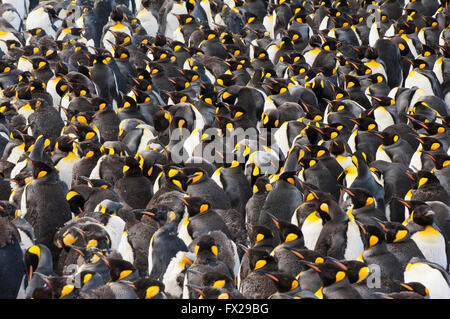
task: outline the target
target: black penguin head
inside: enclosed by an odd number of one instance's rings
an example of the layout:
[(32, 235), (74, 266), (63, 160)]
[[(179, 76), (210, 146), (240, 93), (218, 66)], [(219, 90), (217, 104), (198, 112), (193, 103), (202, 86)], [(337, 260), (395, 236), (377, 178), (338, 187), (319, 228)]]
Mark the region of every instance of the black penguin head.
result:
[(374, 118), (363, 116), (365, 117), (355, 118), (350, 118), (349, 120), (357, 125), (358, 130), (363, 131), (369, 131), (376, 130), (378, 127), (376, 122)]
[(146, 78), (131, 78), (131, 81), (134, 83), (129, 82), (137, 89), (143, 91), (150, 91), (152, 88), (152, 82), (150, 77)]
[(267, 88), (269, 89), (269, 93), (270, 95), (274, 95), (283, 94), (289, 91), (288, 88), (288, 84), (284, 82), (276, 80), (271, 80), (270, 83), (264, 83), (263, 85)]
[(69, 86), (72, 94), (76, 97), (90, 97), (91, 95), (91, 93), (88, 87), (85, 85), (81, 83), (70, 83)]
[(42, 247), (44, 246), (40, 244), (38, 245), (33, 245), (26, 250), (24, 254), (24, 262), (25, 270), (30, 280), (34, 272), (37, 269), (41, 258), (41, 254), (43, 253), (42, 249), (49, 249), (46, 247)]
[(430, 68), (429, 64), (424, 60), (419, 58), (415, 59), (407, 59), (406, 61), (410, 63), (411, 64), (413, 69), (417, 69), (421, 70), (428, 69)]
[(381, 139), (383, 145), (392, 145), (398, 142), (400, 138), (399, 135), (396, 134), (392, 132), (382, 131), (384, 132), (373, 132), (374, 134), (375, 135)]
[(343, 191), (350, 195), (352, 203), (353, 203), (353, 208), (356, 209), (372, 205), (374, 204), (375, 200), (374, 198), (370, 192), (363, 188), (343, 188)]
[(68, 91), (69, 93), (69, 86), (67, 81), (63, 79), (60, 79), (57, 84), (56, 87), (57, 94), (61, 97), (63, 97)]
[(97, 111), (101, 111), (111, 109), (110, 104), (107, 100), (103, 98), (98, 96), (94, 96), (88, 100), (88, 104), (89, 103), (94, 106), (94, 107)]
[(339, 282), (347, 278), (348, 267), (342, 263), (338, 261), (333, 258), (327, 257), (324, 262), (320, 263), (307, 263), (308, 266), (316, 271), (321, 279), (324, 287), (327, 287), (331, 285)]
[(382, 225), (376, 224), (369, 224), (363, 226), (364, 231), (363, 242), (364, 240), (365, 249), (369, 249), (384, 242), (385, 242), (385, 232), (381, 226)]
[(183, 192), (187, 192), (186, 191), (189, 185), (189, 179), (186, 175), (182, 174), (177, 174), (177, 175), (170, 177), (167, 178), (167, 183), (169, 187), (175, 190)]
[(177, 91), (181, 91), (186, 89), (190, 87), (191, 86), (190, 82), (183, 77), (172, 77), (174, 78), (169, 78), (168, 81), (172, 83), (174, 86), (174, 90)]
[(257, 247), (263, 245), (268, 245), (266, 244), (272, 245), (274, 241), (274, 235), (272, 231), (267, 227), (263, 225), (247, 225), (248, 229), (248, 235), (250, 242), (250, 246), (253, 247)]
[(344, 260), (340, 262), (349, 269), (347, 271), (348, 278), (351, 284), (359, 283), (366, 279), (369, 274), (370, 274), (370, 270), (368, 266), (363, 262), (355, 260)]
[(55, 178), (56, 172), (55, 168), (46, 163), (39, 161), (31, 161), (31, 163), (33, 171), (33, 178), (36, 180), (42, 181), (46, 181), (51, 180)]
[(186, 167), (182, 169), (183, 173), (183, 174), (187, 176), (190, 184), (194, 184), (199, 183), (205, 181), (208, 177), (207, 172), (203, 169), (199, 167)]
[(254, 184), (253, 187), (253, 193), (258, 195), (265, 194), (266, 194), (272, 190), (272, 186), (268, 177), (266, 176), (261, 176), (256, 179)]
[(123, 11), (118, 7), (114, 7), (110, 15), (110, 18), (112, 21), (119, 22), (123, 21), (126, 17)]
[(83, 196), (81, 194), (76, 191), (72, 189), (66, 195), (66, 199), (69, 204), (70, 208), (70, 209), (76, 216), (83, 212), (84, 210), (85, 200)]
[(285, 273), (281, 272), (268, 272), (263, 274), (270, 279), (272, 279), (279, 293), (284, 293), (295, 290), (299, 287), (299, 283), (297, 279), (293, 276), (290, 274)]
[(140, 165), (140, 163), (133, 157), (129, 156), (127, 157), (126, 157), (124, 161), (123, 172), (125, 178), (128, 177), (142, 176), (142, 171)]
[(215, 84), (221, 87), (228, 87), (236, 84), (236, 80), (238, 77), (237, 75), (229, 74), (221, 74), (223, 75), (219, 75), (216, 79), (216, 83)]
[(136, 293), (139, 299), (163, 299), (164, 295), (165, 286), (162, 282), (148, 278), (143, 278), (134, 282), (134, 286), (136, 287)]
[(27, 60), (32, 64), (34, 70), (46, 70), (50, 69), (49, 63), (48, 62), (45, 58), (39, 57), (32, 57)]
[(209, 271), (205, 273), (198, 272), (194, 272), (194, 274), (198, 275), (202, 280), (203, 284), (203, 286), (211, 286), (215, 288), (222, 289), (220, 288), (231, 289), (235, 288), (234, 281), (230, 276), (221, 272), (215, 271)]
[(253, 271), (264, 272), (268, 272), (277, 270), (277, 263), (276, 259), (267, 252), (263, 250), (257, 248), (253, 248), (248, 250), (249, 262), (250, 269)]
[(273, 222), (276, 228), (277, 228), (281, 243), (288, 243), (294, 241), (304, 243), (303, 240), (303, 235), (300, 228), (297, 226), (289, 222), (279, 219), (272, 215), (271, 216), (272, 222)]
[(123, 100), (122, 104), (119, 109), (130, 109), (128, 110), (136, 109), (137, 107), (137, 103), (135, 99), (133, 97), (129, 96), (123, 96)]
[(187, 204), (187, 208), (189, 216), (192, 217), (203, 213), (208, 211), (211, 207), (211, 203), (207, 200), (204, 199), (200, 197), (188, 197), (183, 200), (185, 200)]
[(194, 248), (194, 252), (197, 258), (204, 260), (215, 260), (218, 258), (219, 252), (219, 248), (216, 244), (214, 238), (209, 235), (206, 234), (201, 236), (197, 242), (196, 246)]
[(143, 104), (151, 102), (152, 99), (151, 98), (149, 94), (144, 91), (140, 90), (136, 88), (131, 88), (131, 89), (134, 94), (133, 93), (133, 98), (135, 98), (137, 104)]
[(366, 79), (367, 80), (374, 84), (387, 83), (386, 77), (382, 74), (380, 73), (377, 73), (369, 75)]
[(130, 262), (119, 258), (108, 258), (107, 261), (108, 261), (107, 265), (109, 266), (110, 282), (125, 281), (132, 281), (136, 276), (138, 271), (134, 265)]
[(402, 241), (409, 238), (410, 233), (407, 227), (402, 224), (398, 222), (386, 221), (377, 221), (377, 223), (381, 226), (385, 233), (385, 239), (387, 243), (394, 243)]
[(68, 135), (61, 135), (56, 139), (55, 148), (55, 149), (60, 151), (63, 152), (70, 152), (74, 151), (75, 148), (76, 150), (75, 140), (74, 138)]
[(130, 57), (130, 53), (128, 49), (125, 47), (121, 45), (116, 46), (115, 44), (113, 47), (114, 48), (113, 57), (120, 60), (125, 60), (129, 58)]
[(429, 152), (425, 151), (423, 153), (432, 160), (434, 164), (436, 169), (440, 170), (450, 165), (450, 156), (447, 154), (443, 152), (434, 154), (430, 154)]
[(346, 74), (344, 75), (345, 87), (348, 90), (352, 88), (357, 88), (361, 87), (361, 85), (360, 81), (357, 77)]
[[(374, 108), (373, 109), (368, 111), (366, 115), (372, 115), (370, 114), (374, 111), (371, 111), (380, 106), (384, 107), (388, 107), (393, 105), (397, 102), (394, 101), (396, 100), (389, 97), (381, 96), (372, 96), (372, 104)], [(373, 81), (377, 81), (373, 83), (378, 83), (385, 82), (385, 78), (382, 74), (377, 74), (373, 76)]]
[(172, 115), (168, 111), (164, 110), (158, 110), (153, 116), (153, 125), (156, 131), (161, 133), (168, 129), (171, 123), (172, 119)]
[(408, 283), (400, 282), (395, 282), (399, 285), (397, 285), (399, 291), (410, 292), (418, 293), (419, 294), (425, 298), (429, 296), (429, 291), (427, 287), (426, 289), (426, 286), (419, 282), (406, 282)]
[(46, 35), (46, 33), (44, 29), (39, 27), (38, 27), (24, 31), (27, 33), (31, 35), (32, 36), (41, 36), (39, 37)]

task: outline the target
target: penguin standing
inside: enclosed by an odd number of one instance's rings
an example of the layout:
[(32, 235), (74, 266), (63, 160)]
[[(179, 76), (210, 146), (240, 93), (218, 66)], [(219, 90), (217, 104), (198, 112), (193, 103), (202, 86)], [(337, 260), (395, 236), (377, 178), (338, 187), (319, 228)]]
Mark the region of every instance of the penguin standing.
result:
[(36, 238), (36, 243), (46, 245), (51, 251), (55, 261), (59, 254), (59, 250), (54, 244), (53, 239), (56, 232), (57, 228), (63, 226), (64, 223), (71, 219), (71, 214), (70, 207), (66, 200), (67, 187), (63, 182), (58, 180), (58, 175), (56, 169), (52, 166), (43, 162), (39, 162), (31, 161), (33, 172), (33, 181), (27, 185), (22, 196), (21, 209), (25, 219), (33, 226)]
[(19, 244), (20, 236), (15, 226), (11, 223), (7, 217), (0, 217), (1, 238), (0, 243), (0, 256), (1, 254), (0, 273), (2, 276), (0, 280), (1, 284), (1, 292), (0, 297), (3, 299), (15, 299), (17, 296), (21, 285), (22, 279), (25, 274), (23, 260), (23, 254)]
[(126, 157), (123, 168), (123, 177), (115, 182), (114, 188), (117, 193), (124, 201), (128, 205), (133, 208), (145, 208), (153, 196), (151, 182), (144, 176), (137, 160), (132, 157)]
[(324, 224), (316, 243), (314, 250), (326, 256), (329, 256), (338, 259), (355, 259), (360, 255), (364, 248), (364, 244), (360, 230), (353, 217), (351, 218), (339, 207), (337, 202), (333, 200), (326, 200), (320, 204), (320, 209), (330, 215), (331, 219)]

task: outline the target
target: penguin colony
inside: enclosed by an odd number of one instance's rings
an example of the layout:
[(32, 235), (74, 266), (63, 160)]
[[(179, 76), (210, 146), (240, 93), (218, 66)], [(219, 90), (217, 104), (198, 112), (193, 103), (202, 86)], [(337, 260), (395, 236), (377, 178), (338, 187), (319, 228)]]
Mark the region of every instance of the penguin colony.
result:
[[(161, 299), (170, 298), (247, 299), (397, 299), (450, 298), (449, 262), (450, 108), (450, 15), (448, 1), (442, 0), (291, 0), (182, 0), (78, 0), (70, 1), (4, 0), (0, 6), (0, 153), (0, 298), (69, 299)], [(257, 132), (242, 139), (239, 130)]]

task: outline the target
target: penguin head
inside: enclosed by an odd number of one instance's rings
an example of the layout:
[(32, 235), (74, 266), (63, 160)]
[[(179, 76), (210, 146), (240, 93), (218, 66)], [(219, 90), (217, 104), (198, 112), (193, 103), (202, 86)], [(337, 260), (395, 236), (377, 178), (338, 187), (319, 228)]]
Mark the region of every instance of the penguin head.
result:
[(41, 57), (32, 57), (27, 60), (32, 64), (34, 70), (49, 70), (50, 68), (48, 61), (45, 58)]
[(430, 206), (425, 203), (422, 203), (414, 201), (408, 203), (411, 205), (409, 219), (413, 222), (421, 226), (428, 226), (433, 224), (434, 220), (435, 213)]
[(182, 174), (175, 174), (177, 175), (167, 177), (167, 183), (169, 187), (181, 192), (186, 192), (187, 189), (190, 183), (189, 179), (186, 175)]
[(349, 120), (357, 125), (358, 130), (363, 131), (373, 131), (377, 130), (378, 126), (377, 123), (374, 118), (370, 117), (362, 116), (364, 117), (356, 118), (350, 118)]
[(367, 264), (363, 262), (356, 260), (344, 260), (340, 262), (349, 269), (347, 271), (348, 278), (351, 284), (356, 284), (361, 282), (365, 279), (367, 278), (370, 273), (370, 270)]
[(381, 225), (377, 224), (367, 224), (363, 226), (364, 231), (363, 232), (364, 234), (363, 239), (365, 247), (366, 250), (371, 248), (384, 242), (385, 242), (385, 233)]
[(450, 165), (450, 155), (447, 154), (443, 152), (434, 154), (430, 154), (430, 153), (426, 151), (422, 152), (433, 161), (434, 165), (434, 167), (438, 170), (440, 170)]
[(42, 257), (44, 262), (46, 258), (47, 262), (51, 262), (51, 254), (49, 250), (44, 244), (40, 244), (30, 246), (25, 252), (24, 255), (24, 262), (25, 270), (27, 274), (29, 279), (32, 279), (33, 273), (38, 267), (41, 261)]
[(158, 74), (164, 74), (164, 69), (162, 66), (155, 62), (148, 62), (146, 69), (149, 73), (150, 72), (151, 77), (152, 77)]
[(79, 83), (68, 83), (71, 93), (74, 97), (91, 97), (91, 93), (89, 89), (85, 84)]
[(276, 259), (267, 252), (263, 250), (257, 248), (253, 248), (248, 250), (249, 264), (251, 270), (263, 273), (277, 270), (277, 263)]
[(407, 59), (406, 61), (410, 63), (411, 64), (413, 69), (423, 70), (431, 68), (430, 67), (429, 65), (425, 60), (418, 58), (414, 59)]
[(46, 33), (44, 29), (39, 27), (35, 27), (37, 28), (27, 29), (25, 32), (29, 34), (34, 37), (35, 36), (42, 36), (46, 35)]
[(380, 226), (381, 226), (385, 233), (385, 239), (387, 243), (394, 243), (406, 240), (406, 239), (410, 238), (410, 233), (407, 227), (398, 222), (386, 221), (377, 221)]
[(55, 145), (55, 149), (59, 151), (67, 153), (68, 152), (72, 152), (76, 146), (74, 142), (75, 142), (75, 139), (72, 137), (68, 135), (60, 135), (56, 140)]
[(67, 276), (47, 276), (43, 274), (36, 272), (36, 275), (39, 275), (41, 279), (45, 282), (45, 286), (35, 288), (32, 294), (31, 298), (36, 299), (48, 299), (70, 299), (74, 298), (74, 294), (75, 286), (71, 283), (71, 278)]
[(69, 203), (70, 209), (75, 216), (77, 216), (84, 211), (85, 200), (83, 196), (75, 190), (71, 189), (66, 195), (66, 201)]
[(295, 171), (291, 171), (289, 172), (283, 172), (283, 173), (279, 175), (278, 181), (283, 181), (294, 186), (295, 187), (300, 189), (301, 187), (301, 182), (299, 178), (298, 179), (297, 174)]
[(303, 235), (300, 228), (297, 226), (289, 222), (279, 219), (272, 215), (270, 215), (271, 219), (278, 231), (278, 232), (280, 239), (280, 243), (289, 243), (294, 241), (299, 242), (304, 244), (303, 237)]
[[(381, 97), (376, 96), (372, 96), (372, 104), (374, 108), (368, 111), (367, 114), (367, 115), (371, 115), (373, 111), (374, 110), (378, 107), (382, 106), (383, 107), (388, 107), (396, 104), (395, 99), (388, 97), (383, 96)], [(380, 82), (375, 82), (377, 83), (381, 83), (381, 82), (385, 81), (385, 80), (384, 76), (380, 75), (377, 75), (378, 79), (373, 79), (376, 81), (382, 81)]]
[(339, 261), (335, 259), (330, 257), (326, 257), (323, 263), (312, 263), (310, 262), (306, 263), (310, 268), (315, 270), (318, 274), (322, 281), (323, 287), (327, 287), (339, 282), (347, 278), (348, 267)]
[(299, 285), (300, 286), (298, 281), (295, 277), (290, 274), (285, 273), (281, 272), (265, 272), (264, 275), (269, 278), (273, 281), (279, 293), (284, 293), (292, 291), (299, 289)]
[(162, 282), (148, 278), (142, 278), (134, 282), (134, 285), (136, 289), (136, 293), (139, 299), (165, 299), (165, 286)]
[(332, 198), (323, 198), (325, 199), (320, 199), (320, 204), (318, 208), (318, 211), (322, 219), (323, 220), (327, 220), (331, 219), (338, 220), (348, 220), (349, 218), (336, 201)]
[(110, 282), (127, 281), (131, 281), (136, 278), (137, 274), (137, 270), (135, 266), (131, 262), (124, 260), (120, 258), (108, 258), (108, 262), (107, 265), (109, 266)]
[(55, 175), (57, 175), (57, 172), (55, 168), (44, 162), (38, 161), (31, 161), (32, 168), (33, 172), (33, 178), (34, 180), (45, 181), (49, 181), (55, 178)]
[(119, 22), (123, 21), (126, 17), (126, 16), (122, 9), (121, 8), (116, 6), (117, 7), (114, 7), (110, 14), (109, 18), (113, 21), (115, 22)]
[(119, 109), (127, 109), (129, 110), (138, 109), (136, 100), (133, 97), (129, 96), (123, 96), (123, 101)]
[(220, 74), (216, 79), (215, 84), (219, 86), (220, 87), (228, 87), (234, 85), (235, 85), (237, 77), (236, 75), (230, 74)]
[(353, 208), (356, 209), (369, 206), (374, 205), (375, 201), (375, 200), (371, 193), (365, 189), (363, 188), (343, 188), (343, 191), (347, 193), (350, 197), (353, 204)]
[(426, 286), (419, 282), (406, 282), (408, 283), (403, 282), (395, 281), (400, 292), (404, 291), (405, 292), (413, 292), (418, 294), (424, 297), (424, 298), (428, 298), (429, 296), (429, 291), (427, 287), (426, 289)]
[(360, 88), (361, 86), (360, 80), (357, 77), (346, 74), (344, 76), (345, 86), (346, 90), (348, 90), (354, 88)]
[(89, 102), (94, 107), (96, 111), (103, 111), (110, 110), (112, 109), (110, 104), (107, 100), (103, 98), (98, 96), (94, 96), (88, 100), (88, 104)]
[(219, 248), (216, 243), (213, 237), (207, 234), (201, 236), (198, 240), (196, 245), (194, 248), (194, 252), (197, 259), (206, 260), (215, 260), (218, 258), (219, 254)]
[(113, 57), (116, 59), (122, 60), (126, 60), (130, 57), (130, 53), (128, 49), (122, 45), (117, 45), (119, 46), (113, 45)]
[(263, 85), (267, 88), (269, 89), (269, 93), (270, 95), (274, 95), (283, 94), (289, 91), (288, 88), (288, 84), (283, 81), (273, 80), (269, 82), (271, 83), (264, 83)]
[(200, 197), (186, 197), (185, 200), (187, 204), (187, 208), (189, 216), (192, 217), (206, 212), (211, 209), (211, 203), (207, 200), (204, 199)]
[(173, 77), (168, 79), (168, 81), (172, 83), (174, 86), (174, 90), (177, 91), (181, 91), (187, 89), (191, 86), (191, 83), (183, 77)]
[(123, 171), (124, 177), (124, 178), (131, 177), (142, 176), (142, 171), (140, 165), (140, 164), (136, 159), (136, 158), (129, 156), (127, 156), (124, 161)]
[(134, 83), (129, 82), (137, 89), (143, 91), (150, 91), (152, 88), (152, 82), (150, 77), (146, 78), (142, 77), (144, 78), (131, 78), (131, 81)]
[(373, 134), (381, 139), (383, 145), (387, 145), (386, 146), (395, 144), (396, 143), (400, 140), (400, 136), (399, 135), (392, 132), (383, 131), (381, 132), (373, 132)]
[(168, 129), (172, 121), (172, 115), (166, 110), (161, 109), (163, 110), (158, 110), (153, 116), (153, 126), (157, 132), (161, 133)]
[(250, 247), (256, 247), (264, 245), (273, 245), (274, 243), (274, 233), (267, 227), (263, 225), (251, 225), (247, 224), (248, 232), (248, 236), (250, 244)]
[(420, 170), (413, 175), (414, 180), (412, 182), (412, 188), (415, 189), (419, 189), (423, 187), (423, 186), (440, 185), (440, 181), (439, 180), (436, 176), (435, 174), (425, 170)]
[(268, 177), (266, 176), (261, 176), (256, 179), (254, 184), (253, 187), (253, 193), (258, 195), (265, 194), (266, 194), (272, 190), (272, 186)]

